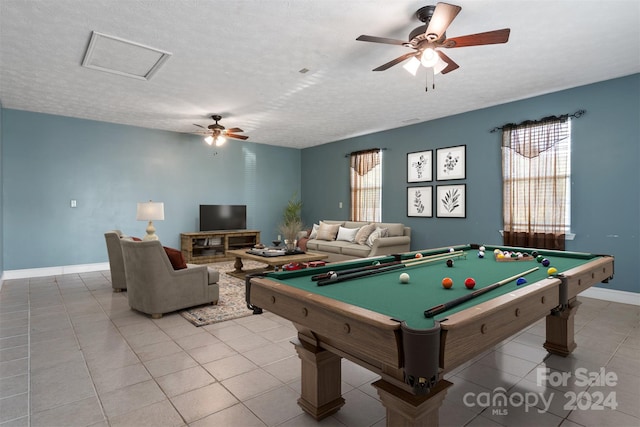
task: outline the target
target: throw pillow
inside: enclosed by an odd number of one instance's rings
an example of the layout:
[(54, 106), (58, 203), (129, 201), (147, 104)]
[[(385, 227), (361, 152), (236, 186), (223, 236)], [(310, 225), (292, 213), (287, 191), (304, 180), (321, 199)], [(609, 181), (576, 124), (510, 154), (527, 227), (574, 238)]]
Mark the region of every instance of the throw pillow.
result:
[(316, 239), (319, 227), (319, 224), (313, 224), (313, 226), (310, 234), (309, 235), (309, 239)]
[(372, 247), (375, 241), (376, 240), (381, 237), (387, 237), (388, 233), (388, 229), (384, 228), (377, 227), (371, 234), (368, 238), (367, 241), (367, 245)]
[(187, 268), (186, 263), (182, 254), (179, 250), (167, 247), (164, 247), (164, 249), (174, 269), (174, 270), (178, 270)]
[(319, 240), (323, 240), (332, 241), (336, 239), (336, 236), (340, 226), (340, 224), (329, 224), (321, 222), (319, 226), (316, 239)]
[(362, 226), (357, 233), (355, 237), (355, 243), (362, 245), (366, 244), (368, 238), (375, 229), (376, 228), (374, 224), (367, 224), (369, 225)]
[(353, 242), (355, 241), (355, 237), (357, 233), (359, 230), (359, 228), (347, 228), (340, 226), (338, 232), (336, 240), (340, 241)]

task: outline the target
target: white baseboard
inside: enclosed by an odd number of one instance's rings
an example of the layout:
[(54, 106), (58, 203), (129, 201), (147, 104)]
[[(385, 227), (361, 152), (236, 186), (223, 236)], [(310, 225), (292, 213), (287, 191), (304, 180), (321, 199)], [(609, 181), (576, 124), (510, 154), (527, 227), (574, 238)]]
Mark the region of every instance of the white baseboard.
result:
[(108, 261), (103, 263), (100, 263), (77, 265), (50, 267), (29, 269), (25, 269), (4, 271), (2, 275), (2, 281), (6, 280), (39, 277), (54, 276), (67, 274), (82, 273), (109, 270), (109, 265)]
[(599, 287), (592, 287), (579, 294), (580, 296), (620, 303), (640, 306), (640, 293), (601, 288)]
[[(0, 284), (0, 289), (4, 280), (51, 276), (109, 270), (109, 262), (102, 263), (65, 266), (4, 271)], [(640, 306), (640, 293), (608, 289), (597, 287), (591, 287), (580, 294), (581, 296), (608, 301), (626, 304), (630, 304)]]

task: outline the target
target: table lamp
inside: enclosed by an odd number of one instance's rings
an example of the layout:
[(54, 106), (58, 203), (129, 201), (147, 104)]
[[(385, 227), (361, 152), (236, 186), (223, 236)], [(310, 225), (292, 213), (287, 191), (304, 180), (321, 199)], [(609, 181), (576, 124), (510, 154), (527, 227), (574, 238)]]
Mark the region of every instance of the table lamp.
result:
[(159, 240), (158, 236), (155, 233), (155, 228), (152, 221), (155, 220), (164, 220), (164, 204), (161, 202), (154, 202), (150, 201), (148, 202), (141, 202), (137, 204), (137, 212), (136, 219), (140, 221), (148, 221), (148, 225), (146, 229), (146, 236), (141, 240)]

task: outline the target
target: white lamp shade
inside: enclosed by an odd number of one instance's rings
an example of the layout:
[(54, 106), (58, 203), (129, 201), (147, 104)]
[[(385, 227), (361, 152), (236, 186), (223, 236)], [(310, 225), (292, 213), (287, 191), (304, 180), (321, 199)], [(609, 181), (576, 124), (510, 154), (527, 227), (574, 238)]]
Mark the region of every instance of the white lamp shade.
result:
[(137, 204), (137, 212), (136, 219), (149, 221), (156, 220), (164, 220), (164, 204), (161, 202), (154, 202), (150, 201), (148, 202), (141, 202)]
[(414, 55), (410, 60), (403, 65), (403, 68), (406, 70), (414, 76), (415, 76), (417, 71), (421, 64), (421, 63)]

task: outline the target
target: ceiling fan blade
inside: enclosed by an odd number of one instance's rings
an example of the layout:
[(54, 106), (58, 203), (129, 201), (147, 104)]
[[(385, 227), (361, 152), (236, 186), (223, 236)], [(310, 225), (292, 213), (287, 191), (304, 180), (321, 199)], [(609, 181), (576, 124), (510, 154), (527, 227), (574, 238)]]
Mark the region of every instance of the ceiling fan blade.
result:
[(380, 66), (372, 70), (373, 71), (382, 71), (386, 70), (391, 67), (400, 63), (409, 58), (418, 54), (418, 52), (409, 52), (399, 57)]
[(366, 35), (362, 35), (355, 39), (361, 41), (389, 44), (396, 45), (403, 45), (408, 42), (400, 40), (393, 39), (373, 36)]
[(443, 42), (442, 47), (449, 48), (453, 48), (483, 45), (506, 43), (509, 38), (510, 32), (510, 28), (503, 29), (469, 35), (447, 39)]
[[(451, 23), (460, 11), (462, 7), (440, 2), (436, 4), (436, 8), (430, 20), (426, 31), (427, 39), (431, 39), (434, 41), (442, 38), (445, 32)], [(431, 37), (428, 35), (434, 35)]]
[(192, 125), (205, 129), (206, 129), (206, 128), (198, 124), (193, 123), (195, 124)]
[(231, 133), (244, 132), (242, 129), (235, 127), (237, 128), (231, 128), (226, 130), (227, 133)]
[(459, 66), (459, 65), (449, 57), (445, 54), (439, 50), (436, 50), (436, 51), (442, 60), (447, 63), (447, 65), (440, 73), (442, 74), (446, 74), (460, 67)]
[(248, 139), (248, 136), (232, 134), (228, 133), (224, 136), (231, 138), (239, 139), (244, 140)]

